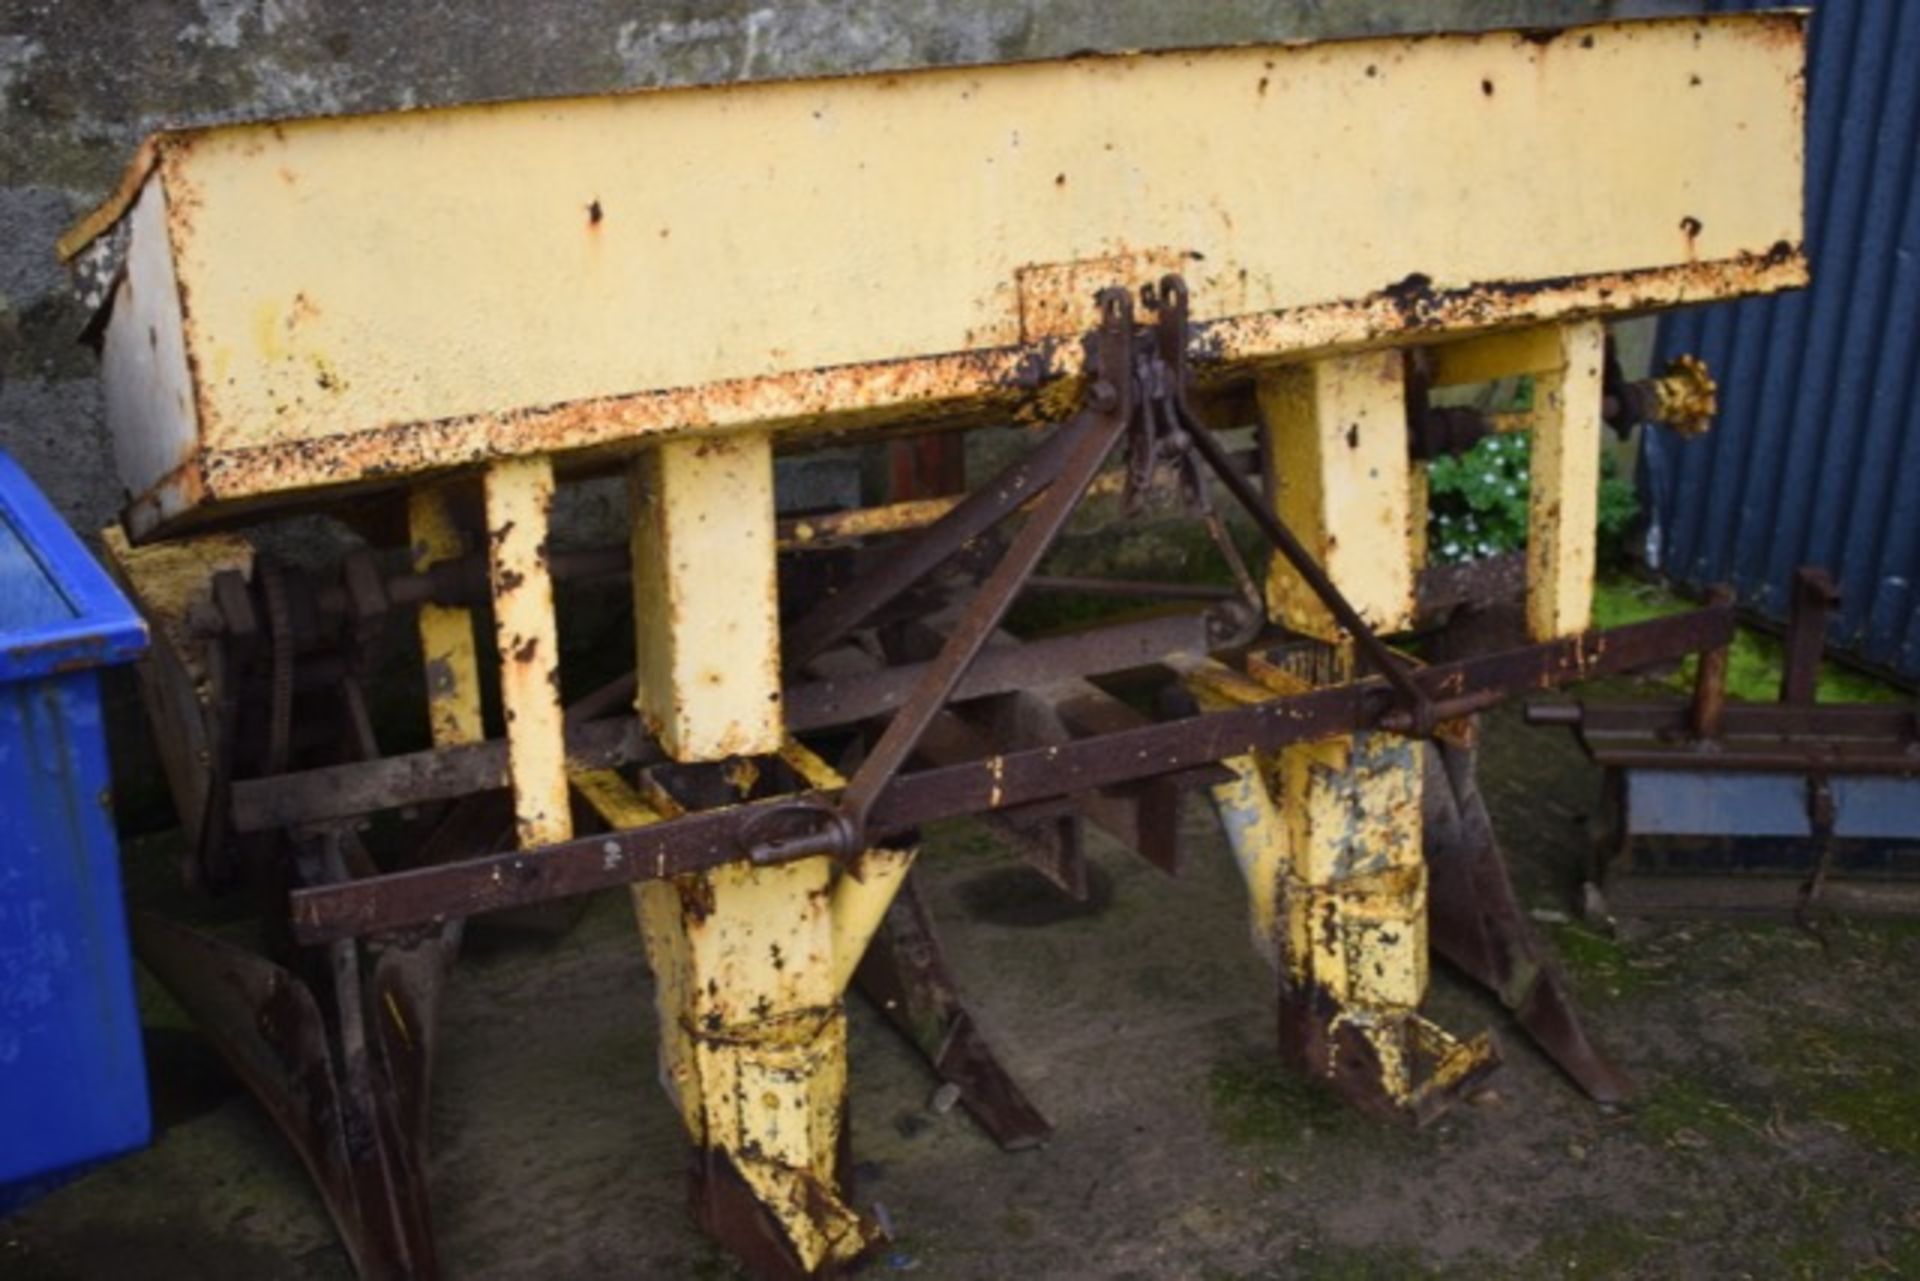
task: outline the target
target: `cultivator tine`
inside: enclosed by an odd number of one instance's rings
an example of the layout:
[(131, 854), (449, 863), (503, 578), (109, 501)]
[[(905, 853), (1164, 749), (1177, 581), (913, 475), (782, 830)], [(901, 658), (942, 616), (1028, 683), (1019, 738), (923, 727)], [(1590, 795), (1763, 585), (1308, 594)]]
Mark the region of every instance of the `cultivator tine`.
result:
[(1033, 1105), (998, 1058), (962, 1000), (914, 875), (910, 873), (855, 973), (856, 986), (920, 1052), (942, 1081), (959, 1089), (958, 1102), (996, 1143), (1009, 1152), (1039, 1145), (1052, 1133), (1052, 1125)]
[(1429, 925), (1431, 946), (1441, 957), (1495, 993), (1537, 1045), (1588, 1095), (1600, 1103), (1626, 1103), (1635, 1092), (1631, 1080), (1588, 1038), (1559, 969), (1546, 954), (1519, 909), (1484, 800), (1475, 781), (1476, 753), (1472, 747), (1436, 738), (1429, 759), (1425, 810), (1426, 854), (1429, 871)]
[(404, 1141), (402, 1147), (425, 1187), (425, 1159), (429, 1150), (428, 1097), (436, 1046), (439, 999), (459, 948), (462, 922), (452, 922), (414, 942), (383, 948), (374, 966), (372, 1006), (381, 1066), (393, 1093), (393, 1108)]
[[(243, 948), (144, 912), (133, 917), (132, 928), (138, 958), (181, 1004), (292, 1145), (308, 1169), (361, 1278), (418, 1281), (437, 1276), (422, 1152), (413, 1138), (424, 1130), (424, 1076), (405, 1075), (406, 1088), (397, 1088), (387, 1060), (375, 1066), (356, 1045), (351, 1019), (361, 1015), (356, 985), (342, 985), (341, 1024), (330, 1030), (310, 987), (284, 967)], [(345, 944), (347, 958), (357, 964), (357, 942)]]

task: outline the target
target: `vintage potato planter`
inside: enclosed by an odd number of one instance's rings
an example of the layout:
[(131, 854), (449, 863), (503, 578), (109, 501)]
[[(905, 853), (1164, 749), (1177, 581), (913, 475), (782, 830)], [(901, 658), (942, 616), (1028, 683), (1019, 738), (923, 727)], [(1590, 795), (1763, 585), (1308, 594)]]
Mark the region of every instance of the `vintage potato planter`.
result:
[[(1458, 1038), (1420, 1017), (1430, 947), (1489, 984), (1585, 1090), (1617, 1099), (1629, 1086), (1588, 1040), (1515, 909), (1472, 778), (1472, 715), (1502, 698), (1725, 643), (1724, 608), (1600, 634), (1587, 630), (1601, 423), (1699, 416), (1712, 387), (1698, 370), (1628, 384), (1609, 359), (1605, 317), (1801, 285), (1801, 16), (1770, 13), (1532, 32), (1192, 50), (227, 126), (157, 135), (64, 251), (115, 268), (97, 332), (120, 476), (132, 498), (111, 547), (160, 637), (147, 688), (203, 881), (285, 887), (284, 945), (269, 958), (150, 921), (142, 952), (225, 1048), (302, 1151), (364, 1273), (424, 1277), (435, 1269), (422, 1170), (434, 1000), (467, 917), (630, 883), (658, 991), (662, 1077), (694, 1146), (696, 1215), (763, 1275), (829, 1275), (861, 1258), (882, 1230), (854, 1204), (844, 1148), (845, 987), (872, 993), (988, 1130), (1012, 1148), (1048, 1132), (964, 1009), (908, 875), (923, 822), (979, 814), (1058, 885), (1084, 888), (1078, 823), (1089, 819), (1173, 872), (1182, 794), (1209, 792), (1249, 885), (1255, 939), (1277, 965), (1284, 1058), (1382, 1116), (1429, 1118), (1496, 1065), (1490, 1037)], [(1480, 430), (1533, 433), (1532, 535), (1523, 575), (1532, 645), (1423, 668), (1386, 643), (1441, 592), (1424, 572), (1424, 459)], [(774, 457), (818, 444), (1013, 421), (1032, 424), (1030, 450), (972, 489), (843, 512), (781, 513)], [(1173, 495), (1216, 536), (1238, 587), (1049, 579), (1035, 570), (1086, 495), (1118, 493), (1135, 506)], [(633, 674), (563, 707), (554, 586), (609, 576), (631, 584)], [(416, 630), (425, 695), (418, 750), (383, 745), (367, 703), (378, 640), (396, 618)], [(631, 536), (614, 547), (559, 550), (549, 537), (555, 491), (581, 475), (626, 474)], [(1000, 624), (1018, 593), (1030, 588), (1139, 596), (1163, 606), (1072, 634), (1016, 640)], [(355, 518), (367, 539), (332, 572), (296, 571), (266, 554), (253, 526), (311, 509)], [(1426, 406), (1429, 389), (1528, 373), (1533, 409), (1496, 423)], [(1276, 552), (1263, 577), (1239, 564), (1215, 503), (1244, 507)], [(1160, 719), (1113, 695), (1115, 673), (1161, 685)], [(1254, 458), (1215, 433), (1253, 426)]]

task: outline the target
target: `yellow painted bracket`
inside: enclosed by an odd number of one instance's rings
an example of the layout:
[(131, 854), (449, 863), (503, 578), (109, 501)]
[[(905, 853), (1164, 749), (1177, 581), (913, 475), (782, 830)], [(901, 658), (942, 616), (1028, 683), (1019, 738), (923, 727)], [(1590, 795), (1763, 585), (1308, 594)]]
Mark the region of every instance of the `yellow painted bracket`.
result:
[[(1498, 1058), (1489, 1035), (1460, 1041), (1418, 1014), (1428, 981), (1426, 878), (1421, 831), (1422, 743), (1383, 732), (1366, 732), (1227, 759), (1232, 778), (1211, 788), (1211, 797), (1247, 886), (1255, 945), (1275, 965), (1280, 980), (1283, 1053), (1309, 1075), (1329, 1082), (1362, 1108), (1425, 1120), (1442, 1110), (1464, 1084), (1493, 1067)], [(1297, 672), (1267, 664), (1246, 675), (1208, 659), (1185, 659), (1179, 669), (1184, 683), (1205, 710), (1255, 704), (1310, 688), (1313, 683)]]
[[(633, 888), (637, 914), (657, 989), (663, 1080), (695, 1145), (724, 1155), (777, 1222), (800, 1264), (809, 1270), (853, 1261), (879, 1239), (879, 1230), (841, 1200), (838, 1162), (846, 1083), (845, 987), (913, 861), (914, 849), (876, 849), (863, 853), (858, 880), (822, 857), (763, 867), (740, 863)], [(573, 788), (615, 828), (642, 826), (677, 814), (680, 808), (658, 786), (638, 790), (613, 770), (575, 772)], [(837, 786), (843, 781), (827, 764), (795, 741), (786, 741), (778, 754), (812, 786)]]

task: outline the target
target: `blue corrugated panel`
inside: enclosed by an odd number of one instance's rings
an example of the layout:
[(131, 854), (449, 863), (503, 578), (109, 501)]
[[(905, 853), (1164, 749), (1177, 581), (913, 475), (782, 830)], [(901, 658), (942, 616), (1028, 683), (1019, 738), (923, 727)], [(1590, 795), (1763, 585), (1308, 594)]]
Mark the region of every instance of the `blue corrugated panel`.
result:
[(1732, 583), (1744, 603), (1776, 619), (1785, 618), (1792, 570), (1802, 564), (1827, 568), (1845, 595), (1829, 636), (1832, 645), (1913, 677), (1920, 672), (1920, 345), (1920, 4), (1879, 0), (1825, 0), (1815, 6), (1809, 58), (1806, 218), (1814, 285), (1804, 292), (1677, 313), (1662, 322), (1659, 357), (1691, 351), (1705, 358), (1721, 385), (1721, 413), (1708, 437), (1688, 441), (1658, 428), (1648, 434), (1642, 463), (1654, 521), (1649, 554), (1657, 567), (1689, 586)]
[(121, 891), (97, 668), (136, 657), (145, 648), (146, 629), (130, 606), (13, 461), (0, 452), (0, 1211), (20, 1200), (22, 1182), (142, 1144), (149, 1133), (147, 1092)]

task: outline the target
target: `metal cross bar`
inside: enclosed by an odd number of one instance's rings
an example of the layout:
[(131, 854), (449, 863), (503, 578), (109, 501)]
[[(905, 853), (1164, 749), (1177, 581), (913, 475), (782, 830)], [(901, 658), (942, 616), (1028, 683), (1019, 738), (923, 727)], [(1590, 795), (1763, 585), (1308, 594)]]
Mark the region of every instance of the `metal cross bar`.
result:
[[(359, 816), (405, 805), (441, 801), (507, 785), (506, 743), (492, 740), (235, 782), (229, 807), (234, 830), (246, 833)], [(954, 702), (992, 696), (1066, 677), (1098, 675), (1151, 665), (1171, 653), (1203, 651), (1219, 641), (1216, 629), (1237, 621), (1196, 612), (1126, 622), (985, 650), (952, 695)], [(789, 687), (783, 696), (789, 730), (798, 733), (851, 724), (890, 712), (902, 704), (925, 673), (924, 663), (897, 665), (871, 674), (812, 681)], [(570, 768), (583, 769), (657, 762), (663, 758), (636, 716), (614, 716), (569, 726), (565, 739)]]
[(784, 646), (786, 662), (797, 667), (810, 661), (958, 552), (961, 548), (1014, 513), (1055, 480), (1071, 456), (1075, 435), (1064, 428), (1057, 430), (937, 520), (788, 629)]
[(1231, 459), (1206, 428), (1181, 404), (1181, 419), (1192, 445), (1273, 544), (1355, 641), (1368, 660), (1402, 698), (1411, 717), (1411, 733), (1424, 736), (1435, 721), (1427, 699), (1403, 665), (1384, 644), (1275, 513), (1232, 464)]
[(874, 801), (900, 770), (929, 725), (943, 707), (1077, 507), (1085, 491), (1131, 422), (1135, 393), (1130, 357), (1134, 326), (1131, 296), (1124, 290), (1110, 287), (1099, 292), (1101, 322), (1094, 336), (1096, 375), (1088, 407), (1055, 434), (1070, 439), (1067, 456), (1035, 509), (957, 623), (951, 635), (849, 783), (827, 822), (799, 835), (759, 842), (753, 849), (755, 861), (782, 861), (800, 852), (829, 853), (850, 860), (865, 844), (865, 831)]
[[(924, 823), (1151, 778), (1240, 755), (1374, 727), (1394, 706), (1390, 688), (1369, 680), (1266, 702), (897, 777), (875, 799), (869, 818), (869, 836), (901, 832)], [(290, 904), (294, 936), (305, 944), (369, 934), (695, 871), (741, 860), (741, 834), (793, 799), (780, 797), (560, 844), (295, 891)], [(1710, 608), (1424, 669), (1414, 676), (1423, 694), (1457, 699), (1500, 690), (1512, 694), (1633, 670), (1727, 642), (1735, 625), (1732, 609)]]

